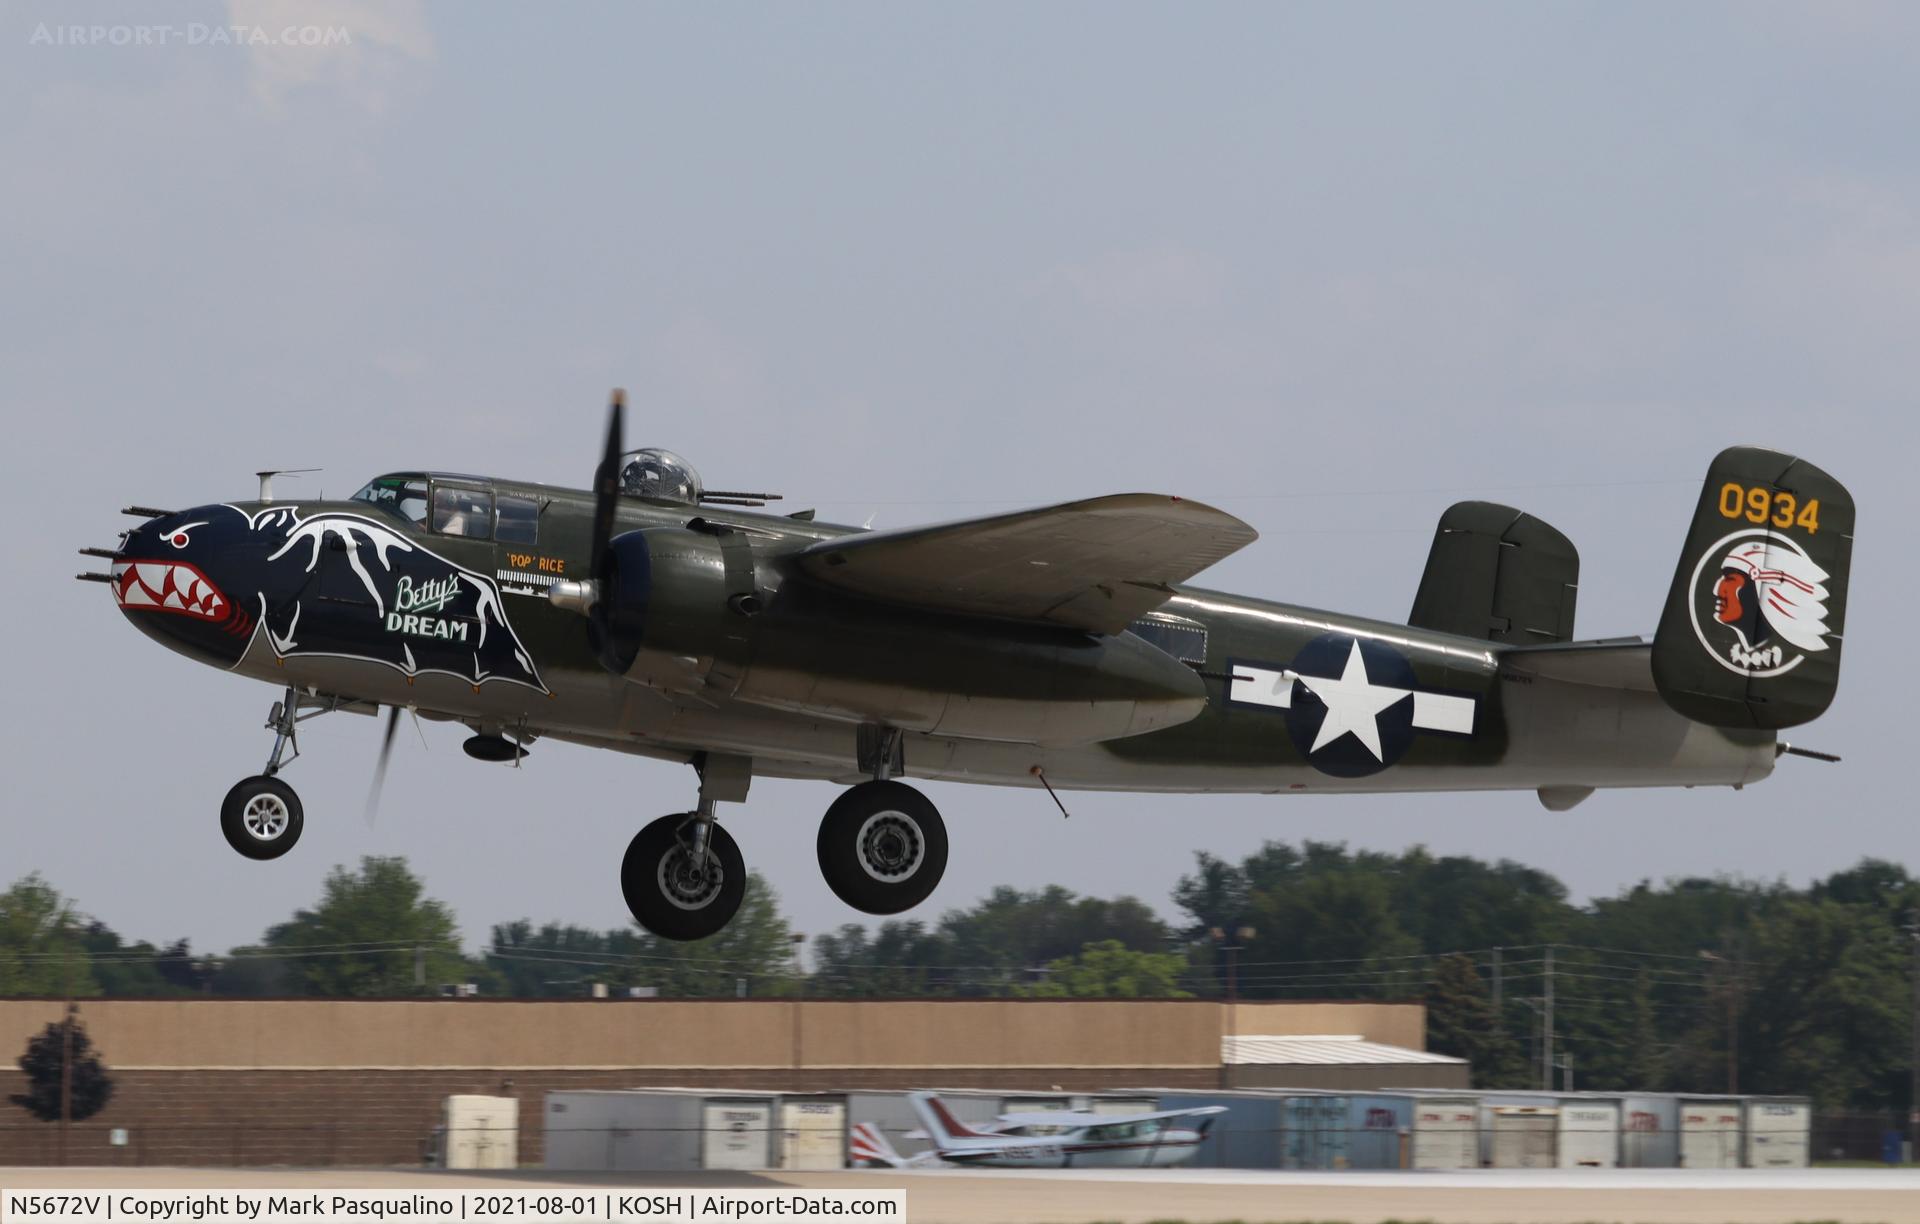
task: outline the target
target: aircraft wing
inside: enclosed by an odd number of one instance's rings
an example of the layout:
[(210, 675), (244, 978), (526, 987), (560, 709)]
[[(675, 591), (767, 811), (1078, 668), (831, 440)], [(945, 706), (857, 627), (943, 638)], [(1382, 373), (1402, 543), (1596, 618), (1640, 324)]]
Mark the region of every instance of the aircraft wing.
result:
[(1170, 598), (1170, 584), (1188, 579), (1258, 538), (1254, 529), (1233, 516), (1204, 504), (1164, 495), (1121, 494), (937, 525), (853, 535), (818, 542), (797, 555), (799, 567), (814, 580), (855, 594), (936, 611), (1056, 624), (1113, 635)]
[(1651, 668), (1651, 644), (1635, 637), (1517, 647), (1499, 652), (1501, 667), (1542, 679), (1601, 688), (1656, 691)]
[(1099, 1114), (1081, 1111), (1039, 1111), (1002, 1114), (998, 1116), (999, 1123), (1009, 1126), (1042, 1126), (1077, 1128), (1131, 1124), (1152, 1120), (1190, 1117), (1223, 1113), (1228, 1110), (1224, 1105), (1131, 1114)]

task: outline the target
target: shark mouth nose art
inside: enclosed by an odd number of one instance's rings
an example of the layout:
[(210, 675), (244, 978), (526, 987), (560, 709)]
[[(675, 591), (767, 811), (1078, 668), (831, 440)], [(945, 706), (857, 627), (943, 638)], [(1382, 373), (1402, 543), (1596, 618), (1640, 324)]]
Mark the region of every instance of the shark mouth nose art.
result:
[(229, 616), (230, 603), (224, 594), (193, 565), (183, 560), (115, 561), (111, 570), (116, 601), (122, 609), (147, 609), (181, 614), (211, 622), (218, 622)]

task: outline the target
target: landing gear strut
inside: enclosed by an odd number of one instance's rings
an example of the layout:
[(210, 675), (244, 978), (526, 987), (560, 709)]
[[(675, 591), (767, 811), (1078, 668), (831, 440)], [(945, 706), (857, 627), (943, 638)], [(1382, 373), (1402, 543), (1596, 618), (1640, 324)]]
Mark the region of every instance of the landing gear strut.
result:
[(732, 836), (714, 822), (717, 801), (743, 801), (750, 781), (750, 762), (746, 758), (708, 754), (700, 758), (701, 789), (696, 811), (662, 817), (646, 825), (631, 841), (622, 862), (621, 883), (624, 899), (637, 922), (658, 937), (679, 941), (697, 940), (718, 933), (733, 918), (744, 898), (746, 875), (743, 857)]
[[(303, 808), (295, 791), (276, 776), (282, 766), (298, 756), (297, 725), (300, 720), (298, 690), (288, 687), (283, 700), (273, 706), (266, 726), (275, 732), (274, 744), (263, 773), (237, 782), (223, 800), (220, 819), (222, 831), (231, 846), (242, 855), (257, 861), (279, 858), (293, 848), (303, 829)], [(317, 716), (332, 707), (323, 707), (305, 717)]]

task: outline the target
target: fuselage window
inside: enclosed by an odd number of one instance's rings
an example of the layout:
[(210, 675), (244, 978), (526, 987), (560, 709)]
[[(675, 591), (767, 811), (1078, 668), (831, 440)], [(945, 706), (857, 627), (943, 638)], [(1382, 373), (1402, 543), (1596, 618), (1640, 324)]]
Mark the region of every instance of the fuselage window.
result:
[(496, 538), (499, 542), (531, 545), (537, 543), (539, 503), (533, 498), (501, 493), (496, 498), (497, 525)]
[(428, 506), (427, 485), (425, 481), (382, 478), (371, 482), (353, 495), (352, 500), (366, 503), (417, 524), (426, 520)]
[(483, 539), (490, 536), (492, 527), (492, 494), (487, 490), (437, 484), (433, 486), (431, 527), (434, 531), (448, 535)]
[(1151, 616), (1132, 622), (1130, 631), (1159, 649), (1186, 663), (1204, 665), (1207, 657), (1207, 630), (1196, 622), (1168, 617)]

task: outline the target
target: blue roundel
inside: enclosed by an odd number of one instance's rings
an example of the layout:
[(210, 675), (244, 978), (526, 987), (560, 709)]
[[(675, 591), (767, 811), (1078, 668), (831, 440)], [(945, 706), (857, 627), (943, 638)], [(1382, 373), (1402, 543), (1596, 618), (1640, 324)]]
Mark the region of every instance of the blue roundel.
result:
[(1305, 760), (1321, 772), (1340, 777), (1360, 777), (1376, 773), (1399, 761), (1413, 741), (1415, 675), (1409, 661), (1395, 649), (1380, 642), (1332, 632), (1311, 641), (1299, 651), (1290, 667), (1295, 676), (1284, 721), (1291, 739)]

